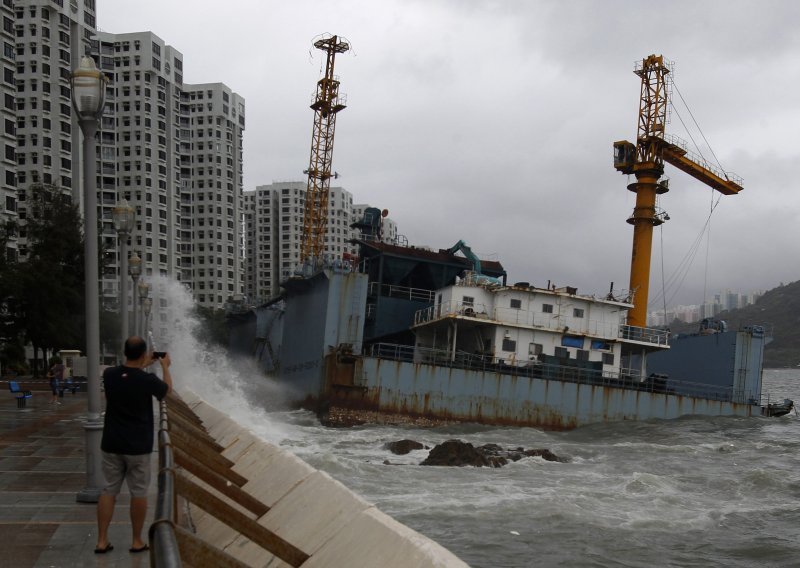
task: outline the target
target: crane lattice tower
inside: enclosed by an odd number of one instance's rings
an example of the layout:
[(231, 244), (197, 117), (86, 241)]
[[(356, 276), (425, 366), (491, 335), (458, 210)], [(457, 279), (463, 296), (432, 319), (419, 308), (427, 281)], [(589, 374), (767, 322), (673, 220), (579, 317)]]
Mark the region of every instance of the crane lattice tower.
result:
[(313, 45), (326, 53), (325, 75), (318, 81), (315, 99), (311, 107), (315, 112), (309, 165), (307, 170), (308, 182), (305, 200), (304, 221), (300, 259), (302, 263), (311, 258), (318, 258), (322, 256), (327, 226), (330, 180), (332, 176), (332, 157), (337, 113), (345, 108), (344, 100), (339, 96), (339, 82), (334, 75), (335, 54), (347, 52), (351, 46), (336, 35), (317, 40)]

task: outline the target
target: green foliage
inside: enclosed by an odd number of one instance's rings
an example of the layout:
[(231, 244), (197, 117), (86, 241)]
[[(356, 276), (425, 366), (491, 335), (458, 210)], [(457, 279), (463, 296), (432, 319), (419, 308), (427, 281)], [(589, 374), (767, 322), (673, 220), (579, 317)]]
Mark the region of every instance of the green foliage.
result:
[(754, 304), (744, 308), (723, 312), (717, 317), (728, 322), (729, 329), (734, 330), (747, 325), (763, 325), (768, 334), (774, 339), (765, 347), (765, 368), (794, 367), (800, 364), (800, 280), (786, 285), (782, 285), (767, 292)]
[[(24, 228), (28, 254), (22, 263), (15, 259), (4, 258), (0, 268), (0, 297), (3, 307), (4, 339), (22, 343), (31, 342), (35, 348), (54, 350), (66, 345), (78, 345), (82, 339), (82, 323), (84, 283), (83, 270), (83, 243), (81, 231), (82, 221), (77, 208), (58, 188), (41, 184), (31, 187), (26, 194), (27, 214)], [(5, 234), (17, 228), (13, 225), (7, 224)]]

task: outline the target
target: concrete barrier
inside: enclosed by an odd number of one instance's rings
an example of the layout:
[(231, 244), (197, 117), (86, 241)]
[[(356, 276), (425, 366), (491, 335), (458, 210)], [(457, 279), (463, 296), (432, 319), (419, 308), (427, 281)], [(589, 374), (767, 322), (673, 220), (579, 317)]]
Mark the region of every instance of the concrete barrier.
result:
[[(436, 567), (466, 567), (465, 563), (439, 544), (396, 521), (325, 473), (315, 469), (290, 452), (261, 439), (191, 392), (182, 390), (179, 395), (200, 419), (210, 435), (224, 449), (221, 455), (235, 463), (233, 470), (249, 480), (242, 489), (269, 507), (269, 511), (257, 519), (258, 523), (308, 555), (303, 567), (393, 568)], [(276, 568), (290, 566), (198, 507), (190, 507), (188, 516), (196, 535), (247, 565)]]

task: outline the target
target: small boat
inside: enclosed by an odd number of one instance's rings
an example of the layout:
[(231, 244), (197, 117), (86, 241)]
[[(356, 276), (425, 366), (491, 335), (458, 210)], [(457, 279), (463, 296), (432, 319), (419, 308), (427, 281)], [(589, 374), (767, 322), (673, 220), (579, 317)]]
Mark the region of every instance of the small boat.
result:
[(784, 399), (782, 402), (770, 403), (763, 407), (762, 408), (762, 415), (770, 417), (776, 417), (783, 416), (791, 412), (794, 407), (794, 402), (790, 399)]

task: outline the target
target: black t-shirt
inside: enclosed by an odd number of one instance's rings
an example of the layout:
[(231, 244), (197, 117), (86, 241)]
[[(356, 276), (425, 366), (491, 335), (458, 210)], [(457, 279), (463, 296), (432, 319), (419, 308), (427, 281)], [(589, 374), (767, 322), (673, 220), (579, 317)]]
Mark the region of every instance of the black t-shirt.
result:
[(101, 446), (102, 450), (109, 453), (132, 455), (140, 455), (152, 452), (154, 433), (153, 396), (160, 400), (168, 393), (168, 386), (155, 375), (136, 368), (119, 366), (106, 369), (103, 374), (105, 393), (107, 402)]

